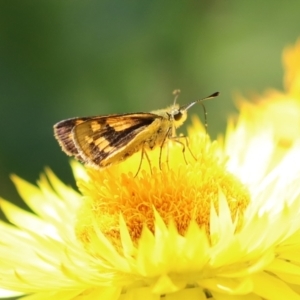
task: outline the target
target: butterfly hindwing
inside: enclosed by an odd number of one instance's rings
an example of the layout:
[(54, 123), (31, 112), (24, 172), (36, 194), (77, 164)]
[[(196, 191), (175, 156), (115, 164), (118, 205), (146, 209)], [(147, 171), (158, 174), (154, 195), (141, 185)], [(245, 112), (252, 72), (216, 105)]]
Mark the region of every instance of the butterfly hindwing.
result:
[(73, 128), (89, 119), (88, 117), (86, 118), (73, 118), (64, 120), (57, 123), (54, 127), (54, 133), (55, 137), (58, 141), (64, 152), (70, 156), (75, 156), (75, 158), (83, 162), (84, 162), (84, 160), (80, 155), (76, 146), (74, 143), (72, 129), (73, 131)]

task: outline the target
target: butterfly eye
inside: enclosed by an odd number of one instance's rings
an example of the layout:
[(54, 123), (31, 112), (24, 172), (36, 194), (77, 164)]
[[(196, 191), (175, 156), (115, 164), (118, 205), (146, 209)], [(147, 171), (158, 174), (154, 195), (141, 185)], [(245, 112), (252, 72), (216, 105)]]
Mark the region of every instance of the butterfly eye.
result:
[(174, 113), (173, 118), (176, 122), (177, 121), (181, 119), (183, 115), (181, 111), (176, 111), (178, 112)]

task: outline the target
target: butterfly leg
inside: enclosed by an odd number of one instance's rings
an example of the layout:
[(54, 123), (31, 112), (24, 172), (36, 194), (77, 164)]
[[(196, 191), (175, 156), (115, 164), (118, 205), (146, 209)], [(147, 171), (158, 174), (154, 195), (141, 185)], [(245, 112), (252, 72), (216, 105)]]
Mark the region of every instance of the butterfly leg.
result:
[[(162, 152), (164, 144), (166, 141), (167, 137), (169, 137), (170, 132), (171, 128), (169, 128), (162, 142), (160, 147), (159, 162), (159, 167), (161, 171), (162, 169), (162, 162), (161, 164), (162, 158)], [(169, 151), (167, 150), (168, 151), (167, 154), (167, 159), (166, 161), (169, 168), (168, 160), (168, 157)]]
[(152, 168), (151, 161), (146, 151), (144, 149), (144, 154), (148, 162), (151, 174), (152, 176)]
[(141, 168), (144, 155), (144, 147), (142, 147), (141, 154), (140, 162), (138, 168), (138, 169), (134, 177), (134, 178), (137, 177), (138, 173), (139, 174)]
[(184, 143), (179, 140), (178, 141), (178, 137), (171, 137), (172, 140), (177, 143), (181, 145), (182, 147), (182, 151), (185, 163), (188, 164), (186, 159), (185, 152), (186, 148)]
[(197, 158), (196, 157), (191, 150), (190, 146), (189, 145), (189, 141), (188, 137), (187, 137), (183, 135), (178, 137), (180, 138), (184, 138), (185, 140), (186, 145), (191, 155), (194, 159), (196, 162), (197, 160)]
[[(188, 137), (182, 135), (177, 137), (176, 136), (174, 137), (170, 137), (170, 139), (171, 139), (175, 142), (181, 145), (182, 147), (182, 151), (185, 162), (187, 165), (187, 161), (185, 153), (186, 148), (186, 146), (189, 151), (191, 155), (195, 160), (196, 162), (197, 160), (197, 159), (193, 153), (190, 148), (189, 143)], [(184, 139), (185, 141), (185, 143), (181, 142), (180, 139)]]
[(168, 169), (170, 169), (169, 164), (169, 144), (167, 144), (167, 149), (166, 158), (166, 162)]
[(151, 175), (152, 173), (152, 169), (151, 162), (147, 153), (145, 150), (144, 144), (141, 151), (141, 157), (138, 169), (134, 177), (138, 177), (137, 176), (139, 173), (141, 169), (142, 163), (144, 156), (145, 156), (148, 162), (150, 169)]

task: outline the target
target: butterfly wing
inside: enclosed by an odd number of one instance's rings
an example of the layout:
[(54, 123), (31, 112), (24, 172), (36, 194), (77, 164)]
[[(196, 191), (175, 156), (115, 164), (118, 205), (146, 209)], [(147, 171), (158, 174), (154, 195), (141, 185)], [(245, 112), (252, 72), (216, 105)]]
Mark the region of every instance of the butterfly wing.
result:
[(95, 117), (83, 119), (83, 118), (65, 120), (66, 124), (59, 124), (55, 126), (56, 130), (56, 135), (64, 151), (69, 155), (73, 155), (78, 159), (93, 166), (104, 167), (124, 159), (128, 157), (139, 150), (143, 139), (147, 140), (148, 134), (146, 129), (154, 122), (162, 117), (149, 113), (136, 113), (134, 114), (112, 115)]
[(59, 122), (54, 125), (54, 135), (62, 149), (66, 154), (70, 156), (74, 156), (78, 161), (84, 162), (84, 160), (79, 153), (77, 148), (75, 145), (73, 138), (73, 134), (72, 132), (73, 128), (82, 123), (88, 120), (90, 118), (70, 118), (72, 119), (67, 119)]

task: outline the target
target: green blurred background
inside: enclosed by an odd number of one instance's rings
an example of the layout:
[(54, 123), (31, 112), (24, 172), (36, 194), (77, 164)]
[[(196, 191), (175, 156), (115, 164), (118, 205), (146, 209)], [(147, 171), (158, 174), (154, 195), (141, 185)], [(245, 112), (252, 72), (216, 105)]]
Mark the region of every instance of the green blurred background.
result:
[[(209, 132), (213, 138), (220, 132), (224, 132), (227, 116), (235, 111), (232, 94), (237, 91), (246, 95), (253, 92), (260, 92), (269, 87), (282, 88), (283, 71), (281, 61), (282, 50), (286, 45), (293, 44), (300, 35), (300, 1), (244, 1), (238, 0), (216, 1), (79, 1), (8, 0), (0, 3), (0, 195), (20, 205), (20, 200), (9, 178), (9, 174), (14, 173), (34, 183), (45, 166), (50, 166), (66, 183), (74, 184), (66, 155), (62, 152), (53, 136), (53, 124), (65, 118), (114, 113), (149, 111), (170, 105), (173, 100), (172, 91), (178, 87), (182, 91), (179, 101), (182, 105), (220, 90), (221, 96), (207, 103)], [(203, 118), (201, 105), (191, 109)]]

